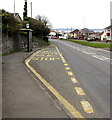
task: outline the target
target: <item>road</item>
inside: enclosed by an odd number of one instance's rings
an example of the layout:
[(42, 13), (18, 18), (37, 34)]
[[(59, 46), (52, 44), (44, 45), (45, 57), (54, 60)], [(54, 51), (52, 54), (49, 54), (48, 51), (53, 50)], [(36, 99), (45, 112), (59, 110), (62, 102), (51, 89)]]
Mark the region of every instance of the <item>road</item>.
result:
[[(56, 91), (67, 100), (67, 102), (75, 108), (86, 118), (109, 118), (110, 116), (110, 54), (109, 52), (104, 50), (87, 47), (74, 43), (67, 41), (53, 40), (49, 40), (55, 45), (51, 47), (43, 50), (35, 54), (30, 63), (30, 64), (34, 69), (38, 71), (41, 76), (54, 87)], [(67, 108), (66, 104), (65, 107)]]

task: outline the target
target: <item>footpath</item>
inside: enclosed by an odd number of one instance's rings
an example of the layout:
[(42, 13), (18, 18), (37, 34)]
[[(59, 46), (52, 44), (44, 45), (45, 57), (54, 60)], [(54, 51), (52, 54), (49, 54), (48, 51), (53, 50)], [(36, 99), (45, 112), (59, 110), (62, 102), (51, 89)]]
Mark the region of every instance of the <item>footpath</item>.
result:
[(29, 55), (32, 53), (24, 52), (18, 52), (10, 55), (4, 56), (3, 55), (2, 68), (3, 71), (2, 76), (2, 118), (68, 118), (65, 112), (61, 110), (55, 102), (47, 93), (39, 84), (38, 80), (35, 80), (34, 78), (28, 70), (24, 63), (24, 59)]

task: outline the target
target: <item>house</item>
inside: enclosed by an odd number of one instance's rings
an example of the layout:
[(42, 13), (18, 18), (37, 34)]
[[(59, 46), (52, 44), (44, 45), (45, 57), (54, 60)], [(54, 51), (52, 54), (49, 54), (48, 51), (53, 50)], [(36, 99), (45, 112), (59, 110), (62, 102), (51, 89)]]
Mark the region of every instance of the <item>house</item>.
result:
[(100, 32), (100, 34), (99, 32), (97, 37), (100, 41), (101, 40), (101, 36), (102, 36), (104, 32)]
[(56, 31), (50, 31), (49, 35), (49, 39), (53, 38), (51, 39), (57, 39), (58, 37), (57, 36), (58, 32)]
[(105, 32), (93, 32), (95, 33), (90, 33), (89, 36), (89, 38), (93, 38), (95, 40), (101, 40), (101, 35)]
[(69, 33), (70, 38), (76, 39), (80, 39), (81, 33), (82, 32), (78, 29), (75, 29), (75, 30)]
[(101, 36), (101, 41), (106, 40), (106, 34), (103, 30), (103, 32)]
[(94, 31), (87, 28), (83, 28), (82, 30), (81, 28), (81, 32), (83, 35), (83, 39), (87, 40), (90, 34), (94, 33)]
[(19, 14), (20, 13), (14, 13), (16, 14), (12, 13), (11, 13), (19, 23), (22, 23), (22, 20)]
[(104, 27), (104, 32), (101, 36), (101, 40), (105, 40), (108, 41), (112, 40), (112, 25), (109, 26), (105, 28)]

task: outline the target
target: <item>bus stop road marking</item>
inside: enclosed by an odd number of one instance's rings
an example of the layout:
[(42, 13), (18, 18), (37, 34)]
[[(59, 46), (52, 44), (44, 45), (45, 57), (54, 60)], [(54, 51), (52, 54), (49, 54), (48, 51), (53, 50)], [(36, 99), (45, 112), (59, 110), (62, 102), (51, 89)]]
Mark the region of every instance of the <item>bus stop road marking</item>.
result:
[(37, 71), (29, 64), (32, 59), (34, 56), (35, 55), (31, 55), (30, 57), (25, 60), (25, 63), (28, 68), (35, 74), (37, 78), (41, 79), (40, 80), (50, 91), (64, 106), (74, 117), (75, 118), (83, 118), (83, 120), (84, 120), (84, 118), (81, 114), (81, 113), (77, 111), (75, 107), (69, 103), (66, 99), (57, 92), (55, 88), (54, 88), (43, 78), (42, 77), (38, 72), (37, 74)]

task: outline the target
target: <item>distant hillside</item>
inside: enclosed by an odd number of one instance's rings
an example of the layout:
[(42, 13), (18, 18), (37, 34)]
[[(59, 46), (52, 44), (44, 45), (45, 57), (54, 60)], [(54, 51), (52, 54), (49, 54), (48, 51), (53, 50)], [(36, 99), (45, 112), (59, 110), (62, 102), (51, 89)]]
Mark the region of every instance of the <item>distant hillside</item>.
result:
[[(68, 31), (69, 32), (75, 30), (75, 28), (54, 28), (51, 30), (55, 30), (61, 32), (59, 31), (63, 31), (67, 32)], [(97, 32), (101, 32), (105, 29), (92, 29), (93, 31)]]

